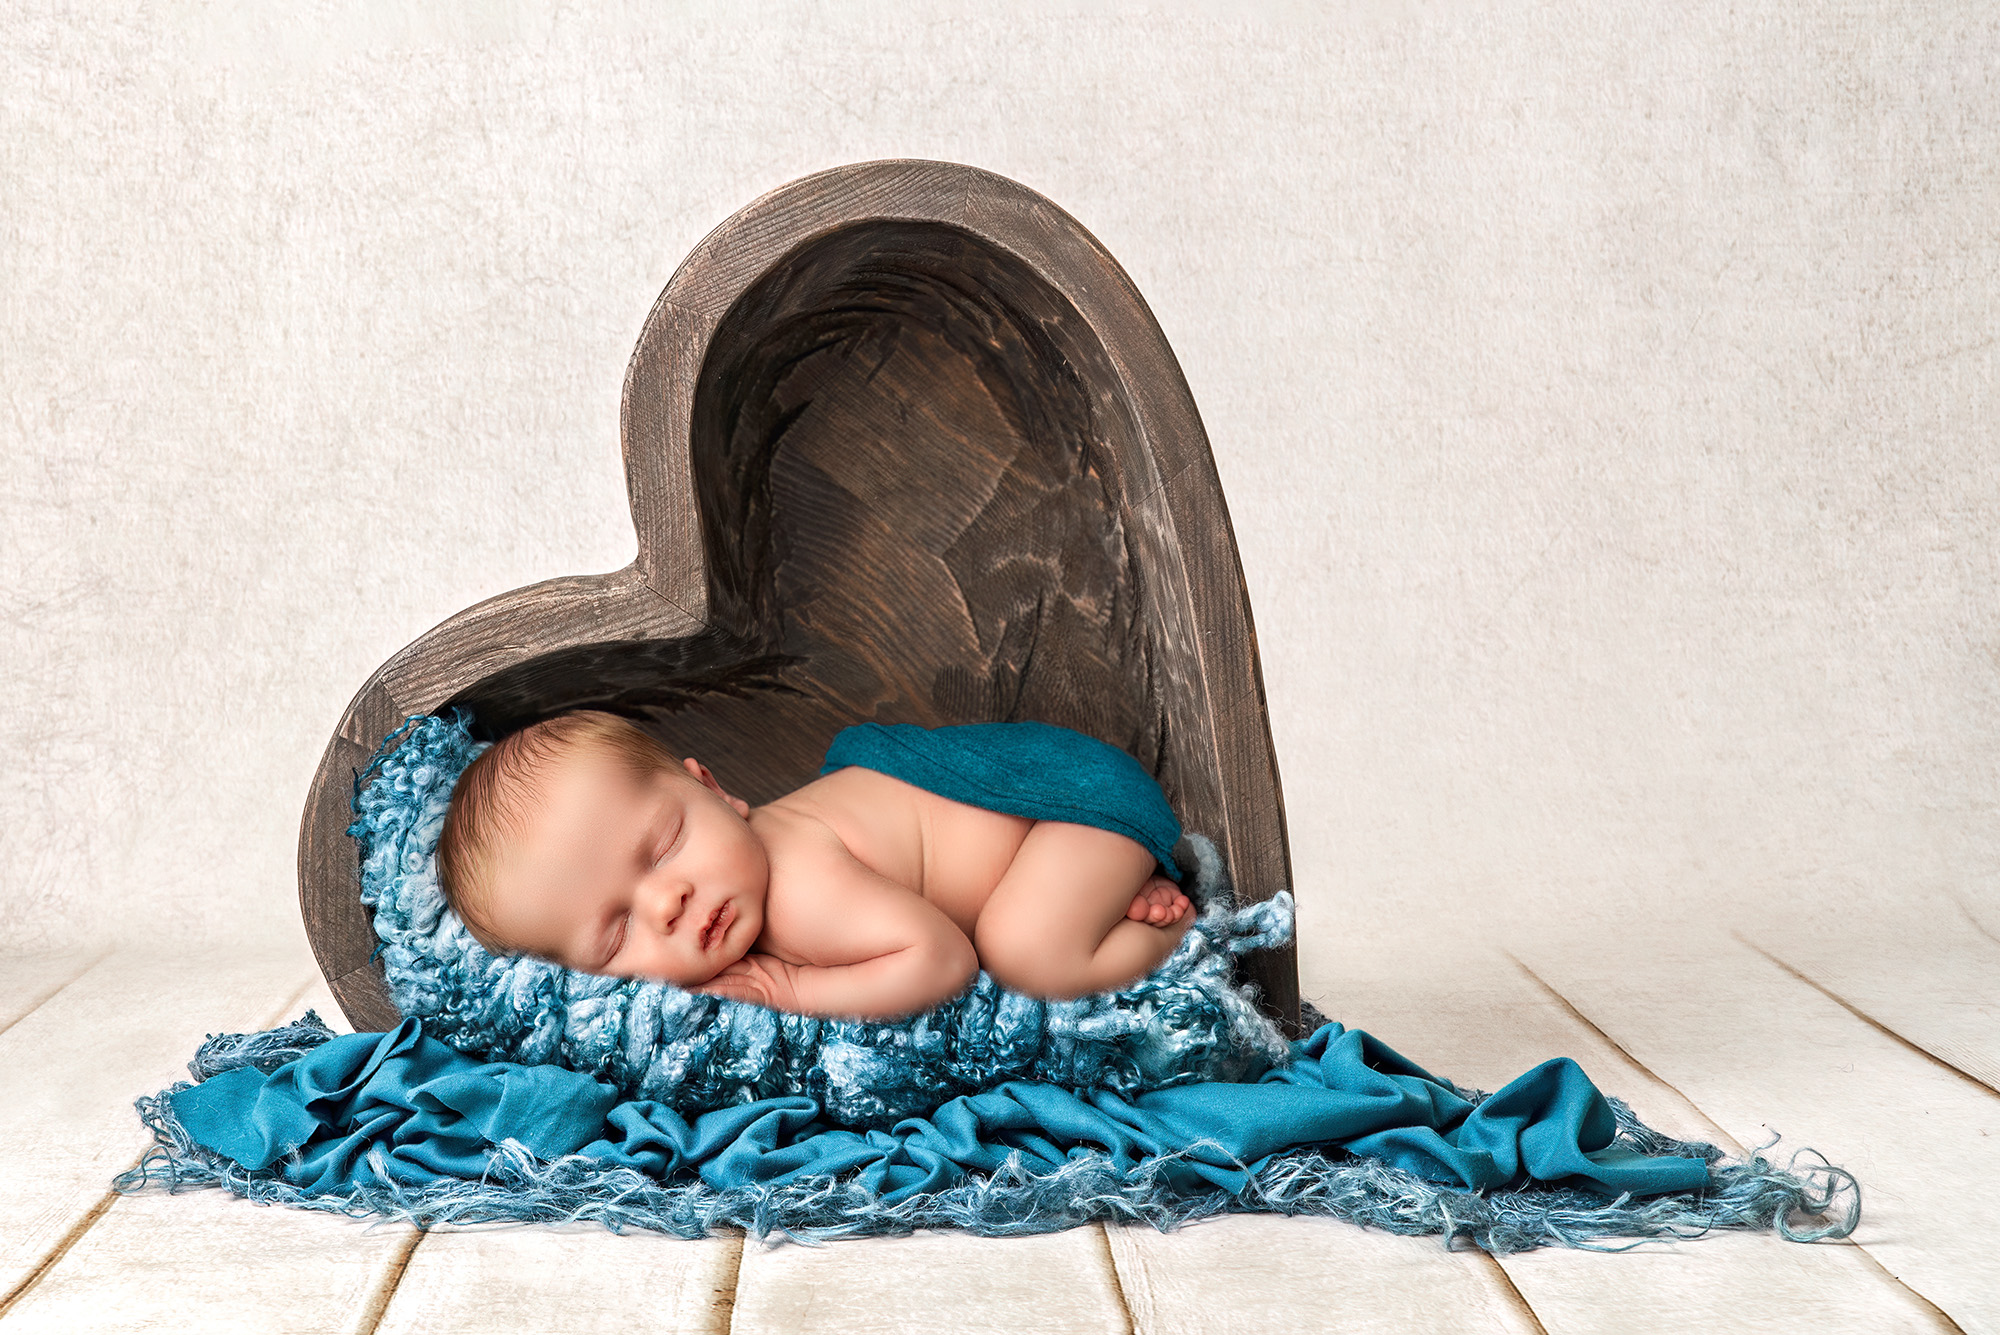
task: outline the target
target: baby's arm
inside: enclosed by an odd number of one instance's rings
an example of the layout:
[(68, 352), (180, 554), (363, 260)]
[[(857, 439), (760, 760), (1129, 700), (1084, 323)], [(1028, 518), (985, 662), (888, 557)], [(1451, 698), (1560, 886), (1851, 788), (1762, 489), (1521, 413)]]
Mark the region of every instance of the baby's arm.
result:
[(801, 1014), (891, 1020), (928, 1009), (964, 990), (979, 966), (972, 943), (948, 917), (921, 896), (882, 877), (855, 859), (830, 833), (809, 835), (772, 862), (773, 892), (767, 900), (765, 929), (759, 945), (769, 944), (804, 961), (793, 962), (773, 953), (753, 951), (695, 990)]

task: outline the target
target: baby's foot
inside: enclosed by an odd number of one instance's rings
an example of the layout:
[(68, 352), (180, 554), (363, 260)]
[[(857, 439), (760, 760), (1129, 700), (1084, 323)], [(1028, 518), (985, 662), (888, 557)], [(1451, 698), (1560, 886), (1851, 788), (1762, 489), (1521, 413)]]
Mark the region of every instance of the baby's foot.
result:
[(1153, 876), (1137, 893), (1127, 911), (1127, 918), (1158, 927), (1169, 926), (1181, 920), (1191, 909), (1190, 901), (1172, 881), (1162, 876)]

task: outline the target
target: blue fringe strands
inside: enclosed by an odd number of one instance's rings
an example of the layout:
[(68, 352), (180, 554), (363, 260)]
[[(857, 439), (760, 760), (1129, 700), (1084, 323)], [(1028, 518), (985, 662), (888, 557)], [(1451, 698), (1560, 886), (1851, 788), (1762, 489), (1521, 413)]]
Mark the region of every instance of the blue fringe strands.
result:
[(968, 992), (925, 1014), (890, 1024), (787, 1015), (747, 1003), (688, 993), (665, 983), (595, 976), (527, 957), (495, 957), (484, 950), (445, 903), (432, 861), (452, 787), (482, 749), (461, 717), (414, 716), (388, 738), (356, 782), (354, 835), (361, 848), (361, 902), (371, 908), (392, 997), (402, 1014), (422, 1021), (426, 1033), (474, 1056), (583, 1071), (631, 1096), (701, 1111), (784, 1094), (811, 1096), (837, 1126), (883, 1126), (1011, 1078), (1131, 1094), (1205, 1080), (1244, 1080), (1285, 1059), (1286, 1041), (1233, 976), (1235, 956), (1292, 939), (1294, 903), (1289, 892), (1239, 909), (1214, 844), (1197, 834), (1184, 837), (1176, 859), (1193, 870), (1187, 889), (1201, 912), (1171, 957), (1154, 973), (1114, 993), (1047, 1002), (1001, 988), (982, 971)]
[[(789, 1015), (655, 983), (574, 973), (540, 960), (489, 956), (444, 903), (432, 860), (452, 786), (480, 749), (462, 717), (413, 716), (356, 776), (353, 833), (362, 851), (361, 900), (372, 912), (392, 996), (408, 1021), (381, 1046), (427, 1043), (430, 1063), (509, 1063), (531, 1082), (591, 1080), (622, 1117), (643, 1106), (732, 1124), (746, 1106), (810, 1102), (811, 1132), (895, 1139), (910, 1122), (1019, 1089), (1026, 1101), (1225, 1108), (1164, 1135), (1098, 1137), (1061, 1118), (985, 1136), (947, 1172), (909, 1177), (906, 1144), (883, 1151), (902, 1177), (853, 1168), (860, 1158), (766, 1158), (754, 1134), (728, 1144), (734, 1166), (602, 1153), (606, 1143), (555, 1142), (534, 1117), (468, 1140), (449, 1117), (411, 1143), (338, 1135), (330, 1142), (280, 1138), (253, 1154), (231, 1137), (254, 1085), (290, 1082), (349, 1053), (314, 1015), (262, 1034), (212, 1036), (189, 1067), (194, 1079), (137, 1105), (158, 1146), (115, 1183), (120, 1191), (218, 1186), (258, 1202), (436, 1225), (579, 1221), (693, 1237), (727, 1226), (801, 1243), (950, 1226), (991, 1237), (1052, 1231), (1095, 1220), (1144, 1221), (1164, 1230), (1218, 1214), (1251, 1211), (1329, 1216), (1402, 1234), (1429, 1234), (1502, 1253), (1549, 1245), (1611, 1250), (1723, 1228), (1772, 1228), (1797, 1242), (1848, 1236), (1859, 1222), (1860, 1194), (1852, 1175), (1803, 1150), (1781, 1167), (1759, 1151), (1733, 1162), (1712, 1146), (1667, 1138), (1594, 1089), (1573, 1063), (1546, 1063), (1490, 1098), (1439, 1081), (1364, 1035), (1327, 1025), (1304, 1045), (1289, 1045), (1233, 976), (1235, 956), (1292, 939), (1292, 896), (1238, 908), (1214, 845), (1190, 834), (1175, 851), (1199, 915), (1175, 952), (1157, 972), (1118, 992), (1052, 1003), (1003, 990), (982, 972), (967, 993), (924, 1015), (886, 1025)], [(1410, 1123), (1464, 1129), (1554, 1114), (1534, 1098), (1566, 1088), (1596, 1130), (1565, 1124), (1570, 1167), (1513, 1166), (1455, 1175), (1385, 1139), (1323, 1128), (1306, 1134), (1278, 1089), (1276, 1134), (1255, 1142), (1231, 1100), (1249, 1083), (1298, 1085), (1309, 1071), (1327, 1093), (1418, 1109)], [(1335, 1040), (1351, 1063), (1337, 1082), (1323, 1072)], [(311, 1101), (284, 1115), (312, 1122)], [(324, 1174), (313, 1147), (340, 1162)], [(199, 1136), (181, 1115), (210, 1118)], [(1662, 1161), (1633, 1172), (1634, 1155)]]
[[(768, 1241), (818, 1242), (947, 1226), (990, 1237), (1050, 1232), (1098, 1220), (1148, 1223), (1163, 1231), (1220, 1214), (1252, 1211), (1333, 1217), (1399, 1234), (1439, 1236), (1448, 1248), (1460, 1239), (1494, 1253), (1551, 1246), (1620, 1251), (1650, 1239), (1687, 1239), (1715, 1229), (1774, 1229), (1790, 1240), (1807, 1242), (1850, 1235), (1859, 1220), (1860, 1191), (1852, 1175), (1803, 1150), (1781, 1168), (1760, 1151), (1730, 1162), (1712, 1145), (1678, 1141), (1647, 1127), (1615, 1099), (1616, 1147), (1644, 1155), (1681, 1155), (1707, 1163), (1709, 1186), (1699, 1191), (1613, 1198), (1572, 1187), (1528, 1185), (1480, 1192), (1441, 1185), (1375, 1159), (1305, 1147), (1269, 1157), (1234, 1190), (1191, 1190), (1175, 1169), (1198, 1145), (1122, 1167), (1103, 1152), (1078, 1153), (1052, 1167), (1029, 1167), (1017, 1150), (996, 1173), (969, 1176), (945, 1189), (887, 1199), (844, 1174), (720, 1189), (676, 1176), (664, 1180), (576, 1153), (539, 1160), (515, 1140), (491, 1148), (482, 1175), (410, 1185), (370, 1150), (370, 1161), (344, 1190), (316, 1194), (286, 1182), (274, 1167), (254, 1172), (197, 1143), (175, 1114), (171, 1096), (192, 1086), (184, 1084), (137, 1104), (158, 1145), (114, 1184), (119, 1191), (220, 1187), (251, 1200), (355, 1216), (405, 1220), (424, 1226), (592, 1221), (616, 1232), (637, 1229), (693, 1238), (733, 1225)], [(189, 1067), (199, 1080), (247, 1067), (266, 1073), (328, 1040), (332, 1034), (310, 1013), (299, 1022), (267, 1033), (212, 1037)]]

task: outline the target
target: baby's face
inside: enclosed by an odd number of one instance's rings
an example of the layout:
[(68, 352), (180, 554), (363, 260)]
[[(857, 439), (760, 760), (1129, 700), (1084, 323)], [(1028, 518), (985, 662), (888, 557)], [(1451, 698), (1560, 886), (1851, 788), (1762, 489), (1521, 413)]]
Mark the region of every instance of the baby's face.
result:
[(700, 765), (638, 777), (610, 757), (586, 753), (556, 761), (539, 788), (539, 805), (516, 838), (503, 847), (485, 892), (483, 917), (494, 934), (530, 953), (577, 970), (692, 986), (707, 981), (748, 952), (761, 933), (769, 867), (764, 848), (736, 804)]

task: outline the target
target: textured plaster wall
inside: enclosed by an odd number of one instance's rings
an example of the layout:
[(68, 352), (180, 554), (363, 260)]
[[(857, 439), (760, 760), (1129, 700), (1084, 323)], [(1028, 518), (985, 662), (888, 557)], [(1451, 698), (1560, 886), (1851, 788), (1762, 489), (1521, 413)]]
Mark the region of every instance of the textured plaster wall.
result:
[(134, 937), (295, 934), (293, 840), (309, 774), (348, 696), (394, 649), (466, 603), (541, 577), (621, 566), (633, 553), (617, 449), (617, 390), (640, 320), (677, 262), (708, 228), (763, 190), (825, 165), (889, 155), (958, 159), (1017, 177), (1078, 215), (1128, 267), (1176, 348), (1210, 430), (1254, 603), (1305, 917), (1309, 974), (1369, 929), (1809, 912), (1957, 901), (2000, 923), (2000, 468), (1995, 337), (2000, 285), (2000, 13), (1984, 3), (1450, 5), (1401, 9), (1021, 6), (1005, 22), (938, 5), (543, 8), (383, 5), (64, 7), (0, 4), (0, 946), (38, 947)]

